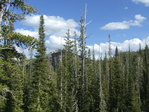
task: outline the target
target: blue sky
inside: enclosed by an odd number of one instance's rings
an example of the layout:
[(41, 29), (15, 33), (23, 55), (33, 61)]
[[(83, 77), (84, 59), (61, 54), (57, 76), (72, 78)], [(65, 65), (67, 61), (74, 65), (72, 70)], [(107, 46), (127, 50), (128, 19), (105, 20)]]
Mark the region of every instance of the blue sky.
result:
[[(38, 37), (38, 32), (37, 34), (38, 27), (39, 15), (41, 14), (45, 15), (46, 21), (45, 25), (46, 27), (46, 44), (48, 48), (49, 51), (51, 51), (58, 48), (57, 46), (61, 47), (63, 46), (59, 45), (61, 40), (63, 40), (65, 33), (68, 27), (72, 32), (74, 31), (78, 31), (79, 26), (78, 25), (81, 16), (83, 15), (85, 4), (87, 4), (87, 22), (91, 22), (87, 27), (87, 36), (91, 36), (87, 39), (87, 44), (91, 49), (93, 45), (94, 46), (97, 51), (98, 52), (99, 52), (98, 48), (95, 47), (98, 44), (107, 46), (108, 38), (109, 33), (111, 36), (112, 43), (113, 47), (118, 46), (121, 51), (125, 51), (128, 45), (125, 44), (132, 44), (132, 49), (132, 50), (136, 50), (136, 48), (133, 48), (135, 46), (139, 43), (144, 44), (143, 42), (148, 42), (149, 32), (149, 0), (27, 0), (26, 3), (37, 8), (39, 10), (39, 14), (33, 15), (31, 17), (27, 16), (25, 21), (23, 21), (20, 23), (16, 25), (16, 31), (26, 35), (29, 34)], [(105, 52), (106, 49), (100, 48), (101, 51)], [(48, 44), (52, 44), (53, 45), (48, 45)], [(54, 46), (55, 43), (55, 48)]]

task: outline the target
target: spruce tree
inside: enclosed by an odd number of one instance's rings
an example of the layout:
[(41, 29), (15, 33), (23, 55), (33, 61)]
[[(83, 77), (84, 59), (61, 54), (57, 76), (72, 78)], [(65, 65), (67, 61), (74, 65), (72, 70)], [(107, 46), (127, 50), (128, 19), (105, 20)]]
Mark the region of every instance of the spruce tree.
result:
[(62, 73), (63, 71), (63, 78), (62, 76), (63, 80), (63, 107), (65, 111), (72, 111), (76, 108), (73, 107), (74, 103), (74, 97), (73, 92), (74, 88), (74, 84), (73, 81), (74, 83), (73, 70), (73, 53), (72, 55), (73, 49), (73, 42), (70, 37), (71, 37), (70, 32), (70, 31), (69, 29), (66, 33), (65, 42), (63, 52), (63, 56), (62, 58), (63, 64), (62, 68), (63, 67)]
[(110, 89), (111, 87), (110, 91), (109, 95), (110, 93), (110, 106), (111, 104), (110, 109), (111, 112), (117, 112), (115, 111), (120, 112), (123, 110), (121, 110), (122, 108), (121, 109), (122, 102), (121, 104), (122, 100), (122, 89), (123, 91), (122, 86), (122, 75), (121, 77), (122, 73), (120, 67), (119, 56), (117, 46), (115, 52), (115, 57), (113, 58), (115, 58), (113, 62), (112, 72)]
[(44, 16), (42, 15), (40, 16), (39, 33), (39, 42), (37, 44), (37, 52), (35, 56), (35, 62), (33, 64), (33, 72), (32, 81), (31, 96), (32, 94), (30, 101), (29, 111), (34, 111), (39, 112), (46, 111), (46, 110), (48, 107), (48, 93), (47, 93), (49, 90), (48, 84), (49, 82), (49, 76), (48, 76), (46, 53), (45, 41), (44, 38), (45, 40), (44, 25)]
[(137, 74), (138, 70), (137, 66), (138, 64), (138, 55), (137, 57), (136, 53), (131, 54), (134, 56), (131, 58), (131, 63), (129, 73), (129, 78), (128, 76), (129, 80), (128, 78), (129, 83), (128, 81), (129, 86), (129, 90), (130, 94), (129, 94), (131, 98), (131, 100), (129, 102), (131, 103), (130, 108), (129, 112), (130, 111), (141, 112), (140, 107), (141, 106), (139, 102), (139, 95), (138, 86), (139, 82), (137, 81), (138, 79), (138, 72)]
[[(10, 30), (13, 30), (14, 28), (14, 22), (16, 22), (16, 21), (24, 19), (25, 15), (28, 14), (37, 12), (37, 9), (33, 8), (35, 7), (32, 7), (25, 3), (25, 0), (1, 0), (0, 3), (0, 40), (4, 38), (1, 33), (2, 29), (2, 26), (5, 25), (9, 26)], [(18, 12), (15, 10), (18, 10), (19, 13), (15, 13)]]
[[(23, 83), (24, 79), (22, 66), (21, 62), (24, 60), (25, 56), (22, 54), (17, 52), (17, 51), (14, 46), (17, 42), (17, 46), (21, 47), (22, 46), (27, 48), (29, 44), (30, 43), (33, 39), (33, 37), (28, 36), (24, 36), (20, 34), (14, 33), (13, 32), (9, 30), (9, 28), (5, 26), (3, 29), (2, 36), (5, 38), (3, 39), (4, 43), (2, 45), (0, 52), (0, 57), (2, 60), (2, 66), (3, 64), (2, 69), (3, 70), (2, 75), (5, 77), (1, 78), (0, 84), (1, 83), (2, 85), (6, 85), (8, 90), (12, 92), (7, 92), (6, 97), (5, 105), (4, 107), (4, 111), (22, 111), (23, 99)], [(27, 41), (30, 40), (30, 42), (28, 43)], [(29, 39), (26, 41), (25, 39)]]
[[(15, 46), (23, 48), (28, 48), (28, 46), (32, 46), (35, 42), (35, 40), (33, 37), (29, 36), (25, 36), (18, 33), (13, 32), (13, 20), (18, 20), (15, 18), (13, 18), (15, 19), (8, 21), (12, 23), (0, 26), (1, 28), (1, 36), (4, 38), (1, 38), (0, 57), (2, 60), (3, 65), (2, 68), (3, 72), (2, 75), (5, 76), (1, 79), (0, 83), (3, 85), (6, 85), (7, 88), (5, 89), (9, 92), (6, 92), (6, 97), (5, 95), (6, 100), (4, 103), (4, 109), (2, 110), (11, 112), (16, 111), (24, 111), (22, 110), (23, 100), (23, 76), (24, 78), (23, 73), (21, 61), (25, 60), (25, 56), (17, 51), (15, 47)], [(5, 20), (2, 19), (3, 22), (1, 23), (5, 23)], [(7, 20), (8, 18), (9, 20), (11, 16), (8, 16)], [(5, 17), (7, 17), (6, 15)]]
[(149, 111), (149, 95), (148, 97), (149, 91), (149, 66), (148, 68), (149, 62), (149, 49), (147, 45), (146, 45), (144, 50), (143, 63), (143, 70), (142, 83), (141, 92), (142, 106), (142, 110), (146, 112)]

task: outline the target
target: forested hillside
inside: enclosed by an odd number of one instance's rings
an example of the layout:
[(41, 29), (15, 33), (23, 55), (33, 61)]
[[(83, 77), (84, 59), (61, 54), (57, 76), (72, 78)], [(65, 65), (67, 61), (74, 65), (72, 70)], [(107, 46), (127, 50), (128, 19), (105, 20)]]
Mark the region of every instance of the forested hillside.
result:
[[(14, 32), (14, 22), (23, 19), (25, 14), (36, 13), (36, 9), (26, 4), (21, 0), (2, 0), (0, 3), (0, 64), (0, 112), (149, 112), (149, 49), (147, 45), (144, 50), (140, 47), (137, 52), (132, 52), (130, 47), (127, 52), (120, 52), (116, 46), (115, 50), (115, 54), (112, 56), (110, 42), (109, 45), (108, 53), (105, 53), (105, 58), (99, 53), (99, 59), (95, 59), (95, 52), (87, 47), (86, 42), (87, 37), (86, 34), (86, 10), (79, 23), (80, 27), (80, 35), (77, 35), (75, 31), (73, 36), (70, 35), (70, 29), (66, 33), (64, 48), (60, 49), (56, 52), (49, 55), (46, 54), (44, 16), (40, 15), (39, 30), (39, 38), (37, 39), (33, 37), (20, 34)], [(16, 46), (25, 49), (29, 49), (30, 53), (30, 58), (27, 58), (25, 54), (17, 52)], [(22, 12), (20, 15), (12, 11), (13, 8)], [(7, 7), (8, 4), (10, 8)], [(33, 52), (35, 50), (35, 55)]]

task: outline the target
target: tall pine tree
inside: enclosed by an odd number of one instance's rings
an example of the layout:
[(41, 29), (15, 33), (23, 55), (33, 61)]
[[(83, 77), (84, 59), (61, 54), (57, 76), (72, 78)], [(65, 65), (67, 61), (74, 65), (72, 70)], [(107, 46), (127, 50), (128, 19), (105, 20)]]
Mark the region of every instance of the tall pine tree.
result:
[(44, 38), (45, 40), (44, 25), (44, 16), (42, 15), (40, 16), (39, 33), (39, 41), (37, 45), (37, 52), (35, 57), (35, 61), (33, 65), (33, 73), (32, 80), (31, 97), (30, 102), (29, 111), (34, 111), (39, 112), (46, 111), (46, 110), (48, 107), (48, 96), (49, 86), (48, 88), (49, 79), (47, 67), (48, 65), (47, 66), (46, 51), (45, 42)]

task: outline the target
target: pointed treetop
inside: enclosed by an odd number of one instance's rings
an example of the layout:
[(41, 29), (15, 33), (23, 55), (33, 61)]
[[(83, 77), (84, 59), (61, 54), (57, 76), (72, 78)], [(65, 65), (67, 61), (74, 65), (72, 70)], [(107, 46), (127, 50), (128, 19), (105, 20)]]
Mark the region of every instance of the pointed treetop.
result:
[(118, 48), (116, 47), (115, 54), (116, 58), (118, 55)]

